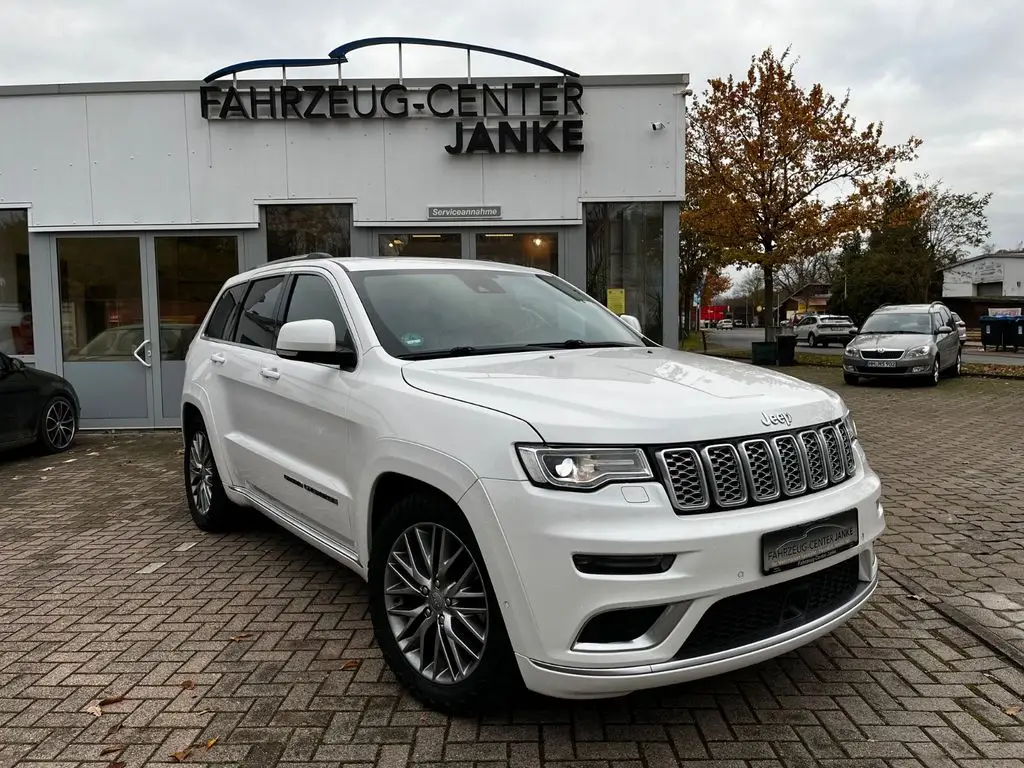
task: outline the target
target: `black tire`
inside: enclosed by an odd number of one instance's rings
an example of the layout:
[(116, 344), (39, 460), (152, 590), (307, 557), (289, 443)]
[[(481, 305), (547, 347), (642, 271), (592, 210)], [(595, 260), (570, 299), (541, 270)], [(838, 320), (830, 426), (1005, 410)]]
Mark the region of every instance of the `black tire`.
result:
[(844, 380), (847, 385), (856, 386), (858, 385), (860, 380), (857, 375), (848, 373), (844, 373)]
[(78, 414), (71, 400), (63, 395), (55, 395), (48, 400), (41, 411), (39, 424), (37, 432), (37, 445), (42, 452), (49, 454), (61, 453), (71, 448), (78, 433)]
[[(498, 603), (483, 558), (471, 529), (454, 503), (439, 494), (420, 492), (405, 497), (396, 503), (373, 536), (368, 576), (370, 612), (376, 639), (388, 664), (398, 680), (415, 698), (432, 709), (452, 714), (477, 714), (481, 711), (507, 702), (510, 697), (524, 691)], [(454, 535), (466, 550), (460, 557), (472, 556), (484, 589), (486, 614), (483, 646), (474, 668), (461, 680), (440, 683), (427, 677), (434, 672), (420, 671), (401, 649), (388, 613), (386, 575), (397, 573), (395, 568), (389, 569), (388, 562), (394, 548), (403, 549), (403, 536), (412, 531), (414, 526), (433, 527)], [(426, 607), (423, 615), (431, 616), (430, 606), (444, 594), (437, 588), (438, 580), (424, 598), (409, 589), (406, 597), (392, 596), (393, 600), (408, 600), (410, 606), (419, 603)], [(426, 628), (426, 637), (436, 639), (441, 632), (449, 639), (458, 627), (466, 629), (444, 610), (443, 604), (439, 612), (452, 621), (446, 625), (435, 622)], [(419, 646), (432, 661), (425, 668), (436, 667), (438, 657), (431, 652), (439, 645), (435, 642)], [(413, 584), (413, 579), (401, 579), (406, 584)], [(453, 640), (447, 639), (447, 644), (454, 649)], [(447, 652), (446, 643), (440, 643), (441, 649)], [(420, 622), (433, 621), (417, 616)], [(396, 617), (396, 622), (402, 622), (405, 617)], [(458, 567), (469, 562), (463, 558)], [(409, 618), (409, 627), (417, 620)], [(430, 547), (433, 556), (433, 540)], [(406, 647), (412, 652), (412, 644)]]
[(817, 341), (814, 333), (812, 331), (808, 336), (808, 345), (811, 347), (817, 347)]
[(957, 353), (956, 361), (950, 371), (950, 376), (955, 378), (960, 376), (962, 372), (962, 348)]
[(941, 377), (941, 363), (939, 357), (936, 357), (934, 361), (932, 370), (929, 373), (926, 378), (926, 382), (928, 386), (936, 386), (939, 384)]
[[(237, 525), (239, 509), (226, 495), (212, 451), (208, 433), (204, 423), (197, 418), (187, 423), (184, 431), (185, 443), (183, 468), (186, 496), (190, 513), (195, 525), (202, 530), (212, 532), (223, 532)], [(206, 492), (199, 492), (200, 488), (207, 479), (209, 484)], [(205, 498), (208, 492), (208, 502)]]

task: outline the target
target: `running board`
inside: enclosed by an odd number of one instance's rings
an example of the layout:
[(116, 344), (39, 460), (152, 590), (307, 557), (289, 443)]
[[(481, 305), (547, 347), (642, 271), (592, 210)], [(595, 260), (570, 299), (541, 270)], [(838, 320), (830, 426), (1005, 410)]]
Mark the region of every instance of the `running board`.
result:
[(231, 491), (241, 496), (260, 512), (329, 556), (356, 571), (360, 572), (364, 569), (356, 553), (326, 537), (315, 529), (283, 512), (249, 488), (238, 486), (228, 486)]

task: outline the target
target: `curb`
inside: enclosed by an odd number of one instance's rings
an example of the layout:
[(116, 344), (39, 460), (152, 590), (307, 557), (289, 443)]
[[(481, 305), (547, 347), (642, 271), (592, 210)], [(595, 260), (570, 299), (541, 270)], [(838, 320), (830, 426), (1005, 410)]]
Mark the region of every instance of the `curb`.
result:
[(947, 603), (941, 598), (934, 595), (912, 578), (896, 571), (885, 568), (885, 575), (906, 590), (923, 601), (951, 622), (975, 637), (983, 644), (1007, 660), (1020, 669), (1024, 671), (1024, 649), (1018, 647), (1011, 642), (1001, 637), (991, 629), (954, 606)]

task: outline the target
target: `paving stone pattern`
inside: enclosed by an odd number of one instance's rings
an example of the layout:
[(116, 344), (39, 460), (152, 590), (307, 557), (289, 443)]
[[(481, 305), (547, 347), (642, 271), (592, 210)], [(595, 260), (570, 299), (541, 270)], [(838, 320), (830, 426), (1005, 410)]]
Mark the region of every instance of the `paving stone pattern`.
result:
[[(232, 535), (205, 535), (191, 525), (182, 498), (180, 442), (177, 434), (85, 435), (71, 454), (49, 459), (20, 455), (0, 459), (0, 766), (178, 766), (174, 752), (188, 764), (247, 766), (544, 766), (601, 768), (839, 766), (906, 768), (960, 766), (1024, 767), (1024, 671), (937, 611), (931, 600), (949, 601), (1008, 641), (1020, 642), (1024, 581), (1021, 455), (1024, 385), (964, 379), (933, 388), (842, 387), (834, 371), (800, 368), (799, 375), (840, 389), (851, 403), (872, 462), (885, 478), (889, 528), (883, 547), (883, 569), (932, 591), (910, 590), (888, 578), (860, 616), (832, 635), (785, 657), (727, 676), (606, 702), (567, 703), (529, 697), (478, 719), (451, 719), (422, 709), (395, 684), (372, 640), (364, 587), (357, 578), (265, 520)], [(995, 456), (991, 471), (979, 456)]]

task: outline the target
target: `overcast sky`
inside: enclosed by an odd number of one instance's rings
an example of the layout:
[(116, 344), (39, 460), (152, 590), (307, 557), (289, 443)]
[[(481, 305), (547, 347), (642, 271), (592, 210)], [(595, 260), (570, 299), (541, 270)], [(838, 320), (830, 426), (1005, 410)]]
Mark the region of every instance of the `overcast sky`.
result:
[[(197, 80), (223, 65), (255, 58), (325, 56), (336, 45), (362, 37), (388, 35), (440, 37), (508, 49), (551, 61), (585, 74), (686, 72), (698, 94), (709, 78), (744, 73), (751, 55), (770, 45), (780, 49), (790, 44), (800, 59), (796, 74), (803, 83), (821, 82), (838, 96), (850, 88), (852, 109), (862, 122), (883, 120), (889, 141), (902, 141), (912, 134), (925, 139), (916, 168), (960, 191), (995, 192), (989, 215), (994, 246), (1012, 248), (1024, 238), (1024, 0), (617, 0), (519, 0), (503, 2), (420, 0), (360, 2), (337, 0), (21, 0), (0, 0), (0, 83), (13, 84), (160, 79)], [(443, 76), (464, 73), (465, 57), (459, 53), (419, 48), (405, 52), (406, 76)], [(385, 77), (397, 74), (396, 50), (392, 47), (356, 51), (344, 74), (355, 77)], [(476, 56), (474, 75), (519, 75), (533, 72), (502, 59)]]

